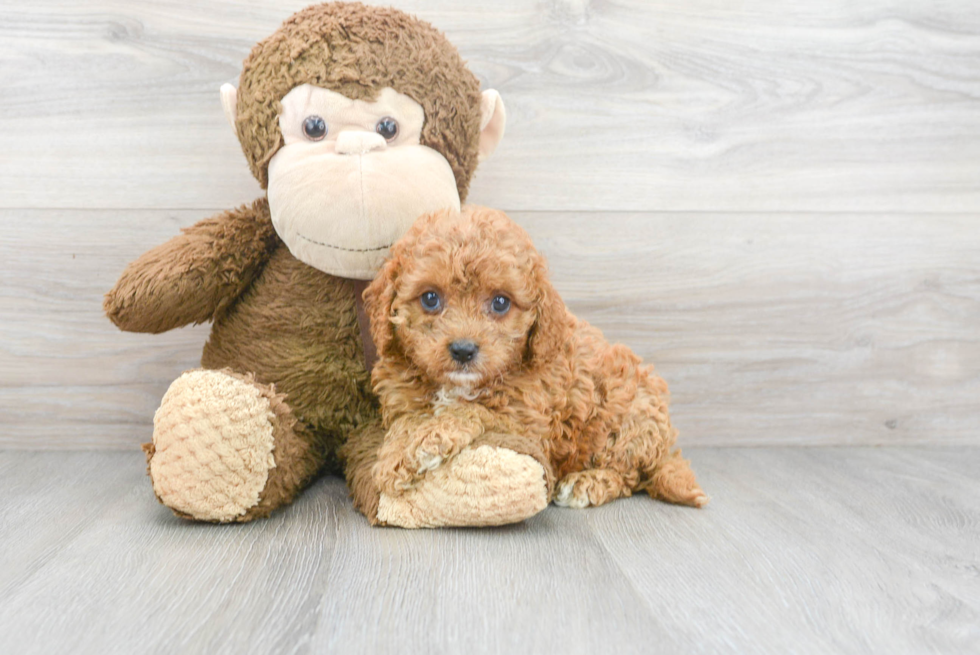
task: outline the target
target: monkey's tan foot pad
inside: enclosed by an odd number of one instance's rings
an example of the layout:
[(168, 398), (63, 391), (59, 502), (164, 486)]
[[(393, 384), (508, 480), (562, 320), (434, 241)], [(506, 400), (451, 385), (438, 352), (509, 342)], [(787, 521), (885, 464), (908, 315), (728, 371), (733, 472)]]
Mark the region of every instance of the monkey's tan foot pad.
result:
[(154, 417), (153, 447), (147, 446), (149, 457), (148, 467), (155, 493), (162, 503), (181, 515), (203, 521), (226, 522), (241, 520), (248, 510), (258, 504), (275, 462), (273, 455), (274, 441), (274, 414), (268, 397), (247, 378), (220, 371), (194, 370), (184, 374), (172, 383)]
[(380, 524), (409, 528), (493, 526), (519, 522), (536, 514), (547, 506), (550, 492), (547, 473), (541, 463), (533, 457), (502, 447), (480, 445), (466, 448), (450, 461), (427, 473), (417, 485), (396, 496), (381, 493), (377, 517)]

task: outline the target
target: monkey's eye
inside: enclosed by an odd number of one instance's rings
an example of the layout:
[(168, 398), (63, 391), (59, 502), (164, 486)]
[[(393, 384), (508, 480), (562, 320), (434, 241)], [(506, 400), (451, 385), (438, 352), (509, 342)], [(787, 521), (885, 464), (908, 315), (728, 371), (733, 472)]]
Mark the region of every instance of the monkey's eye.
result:
[(303, 131), (307, 138), (313, 141), (318, 141), (324, 138), (327, 133), (327, 126), (324, 119), (316, 115), (311, 115), (304, 120), (303, 127)]
[(398, 125), (394, 118), (388, 117), (383, 118), (377, 123), (376, 128), (377, 133), (379, 134), (388, 141), (394, 140), (398, 132)]
[(439, 294), (433, 291), (427, 291), (420, 296), (420, 303), (425, 312), (434, 313), (440, 310), (442, 305), (442, 302)]
[(499, 316), (505, 315), (509, 310), (511, 306), (511, 302), (510, 299), (502, 295), (497, 295), (492, 299), (490, 307), (493, 313)]

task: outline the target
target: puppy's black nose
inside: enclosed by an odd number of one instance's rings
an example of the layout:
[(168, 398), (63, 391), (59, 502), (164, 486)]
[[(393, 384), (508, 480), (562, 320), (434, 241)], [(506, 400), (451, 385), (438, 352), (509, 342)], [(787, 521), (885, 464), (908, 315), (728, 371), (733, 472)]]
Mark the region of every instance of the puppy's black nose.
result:
[(451, 343), (449, 348), (452, 358), (459, 363), (468, 363), (475, 357), (479, 350), (478, 344), (470, 340), (458, 340)]

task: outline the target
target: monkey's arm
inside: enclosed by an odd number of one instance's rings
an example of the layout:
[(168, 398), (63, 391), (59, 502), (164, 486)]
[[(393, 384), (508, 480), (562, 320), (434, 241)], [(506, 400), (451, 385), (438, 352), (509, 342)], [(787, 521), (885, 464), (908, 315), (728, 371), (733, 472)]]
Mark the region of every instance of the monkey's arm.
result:
[(188, 324), (208, 321), (220, 310), (236, 299), (248, 286), (280, 242), (273, 228), (266, 199), (262, 199), (201, 221), (167, 242), (147, 252), (128, 266), (112, 290), (105, 296), (103, 307), (108, 317), (123, 331), (158, 333)]

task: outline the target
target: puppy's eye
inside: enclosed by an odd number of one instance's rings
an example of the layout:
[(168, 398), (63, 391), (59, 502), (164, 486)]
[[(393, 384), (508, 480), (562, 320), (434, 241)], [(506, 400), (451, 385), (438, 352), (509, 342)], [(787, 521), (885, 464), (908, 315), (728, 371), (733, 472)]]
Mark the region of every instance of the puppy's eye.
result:
[(490, 307), (493, 313), (499, 316), (505, 315), (509, 310), (511, 306), (511, 302), (510, 299), (502, 295), (497, 295), (492, 299)]
[(427, 291), (420, 296), (420, 303), (425, 312), (434, 313), (440, 310), (442, 305), (442, 302), (439, 294), (433, 291)]
[(318, 141), (324, 138), (327, 133), (327, 127), (323, 118), (316, 115), (311, 115), (306, 118), (303, 123), (303, 131), (307, 138), (313, 141)]
[(376, 128), (377, 133), (387, 140), (385, 141), (390, 141), (394, 139), (398, 132), (398, 125), (394, 118), (388, 117), (383, 118), (377, 123)]

